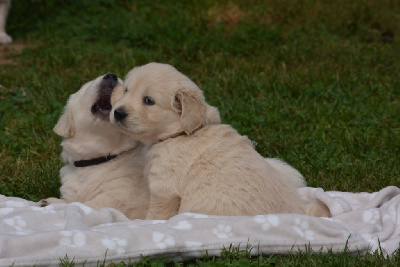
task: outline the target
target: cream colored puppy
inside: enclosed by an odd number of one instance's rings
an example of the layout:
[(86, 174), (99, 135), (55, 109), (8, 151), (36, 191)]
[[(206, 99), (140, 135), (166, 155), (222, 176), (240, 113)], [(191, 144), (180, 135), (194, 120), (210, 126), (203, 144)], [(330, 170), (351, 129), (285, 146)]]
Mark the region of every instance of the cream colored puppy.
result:
[(146, 157), (145, 174), (148, 178), (151, 198), (147, 219), (167, 219), (179, 213), (190, 212), (219, 215), (250, 215), (274, 213), (305, 213), (306, 207), (296, 192), (295, 187), (282, 178), (276, 169), (271, 164), (255, 151), (251, 142), (247, 137), (239, 135), (230, 125), (221, 125), (218, 110), (206, 103), (202, 91), (189, 79), (170, 65), (155, 63), (151, 63), (134, 69), (129, 72), (123, 85), (116, 86), (111, 99), (113, 108), (110, 114), (110, 121), (119, 127), (122, 132), (143, 143), (150, 146)]
[(64, 138), (61, 144), (63, 148), (62, 157), (66, 165), (60, 171), (62, 185), (60, 189), (62, 199), (48, 198), (39, 202), (40, 207), (53, 203), (62, 202), (80, 202), (95, 209), (99, 209), (103, 207), (111, 207), (119, 210), (131, 219), (144, 219), (148, 211), (149, 201), (149, 191), (147, 181), (143, 176), (144, 158), (147, 148), (126, 135), (121, 133), (109, 121), (109, 114), (111, 109), (110, 98), (113, 88), (121, 81), (111, 72), (85, 84), (78, 92), (70, 96), (62, 115), (54, 128), (54, 132)]

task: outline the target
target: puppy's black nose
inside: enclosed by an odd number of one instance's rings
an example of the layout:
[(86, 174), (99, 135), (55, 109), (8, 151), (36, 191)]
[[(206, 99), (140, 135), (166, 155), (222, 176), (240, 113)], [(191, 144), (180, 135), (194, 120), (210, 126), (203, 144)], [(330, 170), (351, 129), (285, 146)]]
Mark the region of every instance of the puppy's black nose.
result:
[(121, 121), (127, 117), (128, 115), (123, 108), (117, 108), (114, 112), (114, 117), (116, 121)]
[(110, 80), (117, 81), (118, 79), (118, 78), (115, 74), (111, 73), (107, 73), (103, 78), (105, 80)]

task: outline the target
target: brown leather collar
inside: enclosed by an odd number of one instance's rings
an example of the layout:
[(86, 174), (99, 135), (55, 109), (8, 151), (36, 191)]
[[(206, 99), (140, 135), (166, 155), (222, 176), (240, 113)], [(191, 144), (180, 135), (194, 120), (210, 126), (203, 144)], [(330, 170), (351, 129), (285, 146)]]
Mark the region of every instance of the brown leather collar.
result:
[(101, 164), (109, 161), (117, 157), (117, 155), (106, 155), (108, 156), (104, 156), (87, 160), (82, 160), (76, 161), (73, 163), (75, 167), (86, 167)]
[(158, 144), (169, 139), (174, 138), (181, 136), (185, 136), (184, 135), (188, 136), (193, 134), (204, 127), (205, 126), (201, 125), (190, 134), (188, 134), (184, 132), (180, 132), (167, 137), (163, 139), (159, 139), (158, 141), (153, 144), (153, 145)]
[(73, 163), (75, 167), (87, 167), (97, 165), (108, 162), (109, 161), (126, 152), (132, 151), (133, 150), (138, 147), (139, 143), (132, 148), (122, 152), (116, 155), (111, 155), (103, 156), (87, 160), (83, 160), (75, 161)]

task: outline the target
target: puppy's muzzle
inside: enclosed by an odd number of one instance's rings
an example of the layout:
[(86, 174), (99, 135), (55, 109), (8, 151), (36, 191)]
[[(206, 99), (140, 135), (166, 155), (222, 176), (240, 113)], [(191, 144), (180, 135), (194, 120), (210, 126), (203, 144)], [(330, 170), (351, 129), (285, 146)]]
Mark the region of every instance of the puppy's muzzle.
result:
[(103, 80), (109, 81), (111, 86), (111, 87), (115, 87), (116, 86), (118, 82), (118, 78), (115, 74), (111, 73), (107, 73), (103, 78)]
[(118, 78), (115, 74), (111, 73), (106, 73), (108, 74), (104, 75), (100, 83), (98, 94), (98, 98), (96, 102), (92, 105), (91, 110), (92, 114), (99, 115), (104, 118), (107, 118), (112, 108), (110, 98), (111, 100), (111, 95), (113, 91), (113, 90), (118, 83)]
[(122, 108), (119, 108), (115, 109), (114, 113), (114, 117), (115, 121), (120, 122), (124, 120), (128, 115), (124, 109)]

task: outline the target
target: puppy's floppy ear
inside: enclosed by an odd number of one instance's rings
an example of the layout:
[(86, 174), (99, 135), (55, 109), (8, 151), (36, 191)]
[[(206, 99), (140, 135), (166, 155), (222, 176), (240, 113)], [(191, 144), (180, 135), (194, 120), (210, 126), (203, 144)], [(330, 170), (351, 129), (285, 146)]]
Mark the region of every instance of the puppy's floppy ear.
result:
[(53, 130), (56, 134), (65, 138), (70, 137), (72, 137), (74, 134), (74, 130), (73, 119), (71, 110), (67, 108), (62, 115), (53, 129)]
[(204, 100), (201, 94), (195, 91), (183, 90), (179, 90), (176, 94), (173, 100), (172, 107), (175, 111), (181, 115), (181, 131), (185, 132), (186, 134), (190, 134), (194, 131), (201, 126), (205, 118), (206, 110), (206, 105)]
[(206, 114), (205, 116), (205, 120), (203, 124), (203, 125), (218, 124), (221, 122), (220, 116), (219, 113), (218, 108), (208, 105), (207, 106)]

